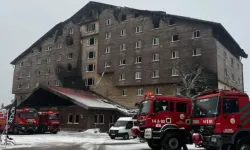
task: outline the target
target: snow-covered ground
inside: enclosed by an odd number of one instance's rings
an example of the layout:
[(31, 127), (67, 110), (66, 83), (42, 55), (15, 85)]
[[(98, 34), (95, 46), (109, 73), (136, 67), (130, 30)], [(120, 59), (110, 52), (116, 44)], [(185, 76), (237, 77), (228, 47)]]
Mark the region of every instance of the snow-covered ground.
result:
[[(150, 150), (150, 149), (146, 143), (140, 143), (138, 139), (124, 140), (119, 139), (111, 140), (107, 134), (105, 133), (96, 133), (95, 134), (93, 130), (89, 130), (85, 132), (60, 132), (56, 135), (52, 134), (34, 135), (10, 135), (11, 138), (14, 138), (16, 145), (12, 146), (6, 146), (0, 145), (0, 149), (13, 149), (17, 150), (22, 149), (31, 149), (29, 150), (36, 149), (34, 150), (43, 149), (49, 149), (51, 150), (56, 149), (85, 150)], [(191, 150), (197, 150), (191, 145), (187, 147)]]

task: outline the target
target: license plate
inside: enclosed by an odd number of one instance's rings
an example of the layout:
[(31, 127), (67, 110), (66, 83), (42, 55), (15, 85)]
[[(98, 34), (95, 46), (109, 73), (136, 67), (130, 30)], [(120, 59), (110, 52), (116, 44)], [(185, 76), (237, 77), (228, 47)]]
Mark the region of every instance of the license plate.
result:
[(144, 136), (145, 139), (151, 139), (152, 137), (152, 129), (148, 128), (149, 129), (145, 129)]

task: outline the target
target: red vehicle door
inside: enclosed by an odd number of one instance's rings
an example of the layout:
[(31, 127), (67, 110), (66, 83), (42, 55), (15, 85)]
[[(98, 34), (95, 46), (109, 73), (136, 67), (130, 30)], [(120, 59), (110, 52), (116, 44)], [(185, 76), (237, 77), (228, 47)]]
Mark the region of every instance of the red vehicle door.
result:
[(241, 121), (240, 123), (240, 116), (241, 116), (239, 108), (240, 105), (239, 104), (241, 98), (237, 97), (223, 97), (222, 100), (222, 108), (223, 114), (222, 121), (221, 123), (223, 124), (222, 131), (224, 133), (233, 133), (238, 130), (238, 128), (242, 125), (243, 125)]

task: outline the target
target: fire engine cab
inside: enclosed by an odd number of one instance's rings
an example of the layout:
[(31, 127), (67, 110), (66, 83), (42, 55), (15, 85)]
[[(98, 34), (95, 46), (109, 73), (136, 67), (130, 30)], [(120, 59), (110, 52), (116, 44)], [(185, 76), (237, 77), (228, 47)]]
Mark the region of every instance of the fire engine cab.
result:
[(148, 92), (145, 96), (143, 100), (139, 104), (139, 110), (137, 118), (139, 128), (132, 129), (132, 132), (142, 139), (146, 141), (151, 149), (155, 150), (159, 150), (163, 148), (165, 150), (180, 150), (183, 145), (192, 143), (192, 137), (190, 133), (191, 129), (191, 124), (192, 102), (190, 99), (178, 96), (158, 96), (160, 95), (155, 96), (152, 92)]
[(19, 132), (23, 132), (25, 133), (27, 132), (32, 133), (36, 133), (38, 129), (39, 123), (39, 119), (38, 112), (34, 109), (29, 108), (26, 108), (22, 109), (16, 109), (15, 121), (14, 124), (9, 127), (9, 131), (10, 133), (19, 134)]
[(242, 150), (250, 150), (250, 103), (248, 95), (246, 93), (240, 92), (235, 89), (231, 90), (214, 90), (201, 93), (193, 100), (194, 106), (192, 115), (193, 141), (196, 145), (201, 145), (209, 150), (219, 149)]
[(59, 112), (56, 112), (52, 110), (44, 112), (39, 112), (40, 116), (39, 114), (39, 123), (40, 121), (39, 128), (39, 133), (43, 133), (48, 132), (55, 134), (59, 131), (60, 131), (60, 117)]

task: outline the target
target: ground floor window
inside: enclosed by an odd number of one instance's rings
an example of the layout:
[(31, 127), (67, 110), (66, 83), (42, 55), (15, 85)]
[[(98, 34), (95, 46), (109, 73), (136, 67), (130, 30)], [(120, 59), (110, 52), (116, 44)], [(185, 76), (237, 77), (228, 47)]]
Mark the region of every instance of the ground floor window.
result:
[(95, 118), (94, 123), (97, 124), (104, 124), (104, 115), (102, 114), (95, 114)]
[(71, 124), (79, 124), (80, 120), (80, 115), (78, 114), (74, 115), (72, 114), (68, 114), (68, 123)]

